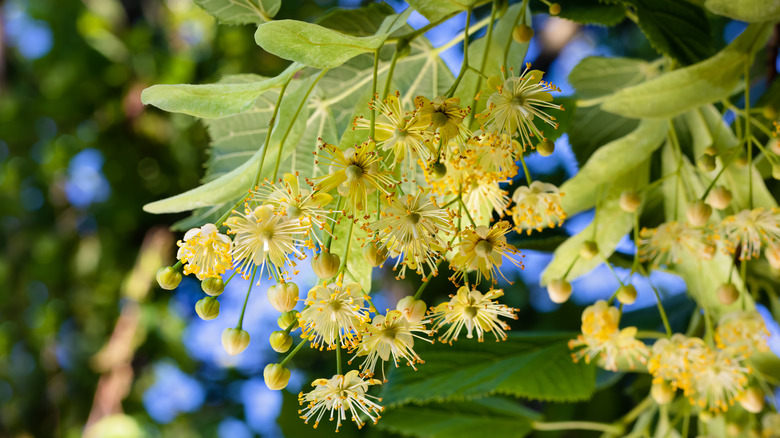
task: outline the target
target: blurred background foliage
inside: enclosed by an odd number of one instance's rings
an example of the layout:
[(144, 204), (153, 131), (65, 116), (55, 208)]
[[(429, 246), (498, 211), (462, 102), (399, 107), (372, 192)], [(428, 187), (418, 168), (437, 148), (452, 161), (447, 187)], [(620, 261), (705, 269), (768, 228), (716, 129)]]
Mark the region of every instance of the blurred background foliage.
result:
[[(192, 306), (201, 295), (197, 282), (187, 278), (173, 295), (152, 283), (155, 270), (173, 259), (176, 236), (167, 230), (168, 225), (186, 216), (155, 216), (142, 212), (141, 205), (194, 188), (202, 177), (208, 142), (205, 128), (192, 117), (166, 114), (140, 104), (140, 91), (155, 83), (213, 83), (224, 75), (242, 73), (277, 75), (287, 64), (255, 46), (252, 26), (221, 26), (189, 0), (6, 0), (0, 7), (0, 223), (0, 284), (6, 285), (0, 297), (0, 436), (111, 436), (215, 436), (226, 437), (331, 435), (329, 426), (315, 432), (297, 418), (296, 391), (312, 378), (327, 375), (333, 364), (311, 350), (296, 357), (289, 391), (272, 393), (264, 385), (259, 372), (273, 356), (265, 340), (275, 325), (275, 315), (258, 301), (244, 325), (254, 337), (249, 349), (236, 359), (225, 355), (219, 341), (222, 325), (197, 320)], [(583, 26), (541, 14), (535, 16), (536, 34), (527, 57), (567, 94), (572, 91), (565, 78), (578, 61), (588, 55), (614, 55), (652, 59), (658, 56), (636, 26), (626, 20), (614, 27)], [(604, 282), (606, 267), (579, 281), (573, 301), (557, 308), (538, 285), (539, 274), (551, 256), (527, 250), (526, 271), (509, 273), (515, 284), (507, 289), (506, 303), (522, 309), (515, 329), (578, 330), (582, 306), (613, 291)], [(530, 404), (549, 419), (570, 418), (573, 412), (595, 421), (610, 420), (627, 411), (640, 395), (627, 392), (624, 386), (611, 386), (616, 376), (603, 374), (593, 402), (576, 404)], [(577, 151), (558, 147), (553, 160), (528, 160), (536, 172), (557, 185), (577, 171)], [(358, 7), (360, 1), (285, 0), (277, 17), (311, 21), (331, 6)], [(713, 17), (709, 25), (716, 50), (742, 30), (743, 24)], [(224, 327), (239, 310), (246, 282), (233, 281), (221, 305)], [(561, 237), (580, 230), (593, 214), (541, 234), (539, 248), (560, 243)], [(428, 36), (437, 47), (462, 28), (463, 15)], [(387, 281), (392, 272), (374, 276), (378, 286), (394, 285), (387, 292), (399, 297), (409, 292), (418, 278), (406, 284)], [(428, 288), (444, 298), (452, 289), (443, 275)], [(361, 432), (345, 426), (341, 435), (387, 436), (391, 433), (370, 428)], [(685, 287), (671, 278), (663, 284), (666, 295), (679, 294)], [(458, 66), (461, 48), (455, 47), (444, 54), (449, 67)], [(685, 316), (694, 306), (681, 294), (677, 308)], [(547, 11), (541, 2), (531, 2), (534, 10)]]

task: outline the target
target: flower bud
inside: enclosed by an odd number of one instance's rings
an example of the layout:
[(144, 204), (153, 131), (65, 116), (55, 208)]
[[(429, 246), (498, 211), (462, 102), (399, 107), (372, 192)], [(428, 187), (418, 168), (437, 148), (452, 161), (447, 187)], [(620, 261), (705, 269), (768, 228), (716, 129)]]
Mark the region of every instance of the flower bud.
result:
[(659, 405), (664, 405), (670, 403), (675, 397), (676, 393), (675, 389), (670, 386), (666, 381), (660, 381), (652, 384), (651, 391), (651, 395), (655, 401)]
[(741, 397), (739, 397), (739, 402), (745, 410), (751, 413), (758, 413), (762, 411), (764, 406), (765, 400), (765, 396), (763, 392), (759, 389), (755, 387), (749, 387)]
[(159, 286), (163, 289), (168, 290), (172, 290), (176, 288), (180, 283), (182, 279), (182, 274), (170, 266), (168, 267), (161, 268), (157, 271), (156, 278)]
[(204, 292), (210, 296), (218, 296), (222, 294), (224, 290), (224, 283), (221, 278), (209, 277), (201, 282), (201, 287)]
[(690, 204), (686, 212), (687, 221), (694, 227), (700, 227), (706, 224), (712, 214), (712, 207), (703, 201), (697, 200)]
[(512, 31), (512, 36), (515, 42), (520, 43), (527, 43), (531, 40), (534, 35), (534, 30), (528, 25), (523, 24), (514, 27)]
[(412, 295), (402, 298), (397, 304), (397, 310), (403, 313), (410, 322), (414, 323), (422, 321), (425, 316), (428, 307), (424, 301), (415, 299)]
[(436, 180), (443, 178), (446, 174), (447, 173), (447, 169), (445, 164), (437, 161), (431, 165), (431, 173)]
[(761, 421), (762, 429), (766, 432), (771, 432), (768, 434), (764, 437), (773, 438), (777, 438), (780, 434), (774, 431), (780, 431), (780, 413), (768, 412), (763, 417)]
[(703, 171), (708, 172), (713, 171), (716, 167), (716, 159), (714, 156), (705, 153), (705, 154), (701, 155), (697, 161), (698, 167)]
[(558, 304), (566, 302), (569, 298), (572, 292), (572, 287), (570, 283), (563, 279), (556, 279), (549, 282), (547, 288), (548, 294), (550, 298), (553, 302)]
[(541, 142), (537, 144), (536, 149), (540, 155), (545, 157), (551, 155), (555, 149), (555, 145), (553, 141), (545, 138)]
[(249, 334), (245, 330), (238, 328), (227, 328), (223, 331), (221, 339), (223, 346), (227, 353), (231, 355), (236, 355), (241, 353), (248, 347), (250, 340)]
[(769, 120), (776, 120), (778, 116), (778, 112), (776, 108), (771, 105), (767, 105), (762, 109), (762, 113), (765, 118)]
[(704, 154), (706, 154), (714, 157), (718, 155), (718, 152), (716, 148), (712, 146), (709, 146), (704, 150)]
[(724, 305), (729, 305), (735, 302), (739, 297), (739, 292), (737, 288), (734, 284), (728, 283), (724, 283), (717, 288), (716, 294), (719, 302)]
[(286, 332), (281, 330), (272, 332), (269, 339), (270, 344), (273, 350), (279, 353), (284, 353), (288, 351), (292, 345), (293, 341), (292, 337)]
[(271, 286), (267, 291), (267, 297), (272, 306), (278, 311), (283, 313), (293, 310), (295, 307), (298, 299), (299, 289), (295, 283), (290, 283), (284, 282)]
[(726, 432), (727, 436), (734, 437), (736, 437), (742, 434), (742, 428), (739, 424), (732, 422), (727, 422), (726, 425)]
[(381, 248), (377, 248), (377, 245), (372, 242), (365, 245), (363, 249), (363, 256), (366, 261), (369, 265), (373, 267), (377, 267), (381, 265), (387, 259), (388, 253), (387, 249), (383, 245)]
[(219, 314), (220, 307), (220, 303), (216, 299), (212, 297), (204, 297), (197, 302), (195, 306), (196, 312), (201, 319), (206, 320), (211, 320), (216, 318)]
[(599, 254), (599, 250), (598, 245), (595, 241), (588, 240), (588, 241), (583, 242), (579, 253), (582, 258), (586, 260), (591, 260)]
[(770, 246), (766, 249), (765, 254), (770, 266), (776, 270), (780, 270), (780, 245), (777, 244)]
[(624, 285), (619, 288), (616, 296), (618, 301), (626, 305), (631, 305), (636, 301), (637, 295), (637, 291), (633, 285), (627, 284), (629, 285)]
[(620, 208), (624, 211), (628, 213), (635, 213), (643, 201), (637, 192), (630, 190), (622, 191), (619, 201)]
[(280, 329), (286, 330), (293, 323), (291, 330), (296, 330), (299, 326), (298, 319), (300, 315), (299, 311), (291, 310), (280, 315), (277, 320), (277, 323)]
[(322, 252), (311, 260), (312, 267), (316, 275), (320, 278), (326, 280), (334, 277), (337, 273), (340, 266), (340, 259), (338, 255), (327, 252)]
[(285, 388), (288, 384), (291, 374), (290, 370), (284, 367), (280, 364), (268, 364), (264, 370), (264, 381), (268, 388), (272, 390), (280, 390)]
[(549, 14), (553, 16), (560, 14), (561, 10), (561, 6), (557, 3), (551, 3), (549, 7)]
[(722, 210), (726, 208), (730, 203), (733, 197), (732, 192), (722, 186), (715, 186), (710, 192), (707, 198), (707, 203), (711, 205), (714, 209)]

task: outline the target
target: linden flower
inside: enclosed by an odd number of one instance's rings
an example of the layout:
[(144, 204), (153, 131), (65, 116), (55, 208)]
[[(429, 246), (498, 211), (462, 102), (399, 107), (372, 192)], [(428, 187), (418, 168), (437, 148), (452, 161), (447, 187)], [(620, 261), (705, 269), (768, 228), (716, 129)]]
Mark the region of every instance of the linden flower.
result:
[(499, 134), (495, 132), (486, 132), (475, 136), (468, 140), (466, 154), (474, 165), (483, 172), (494, 174), (499, 179), (510, 179), (517, 175), (518, 169), (515, 159), (515, 152), (520, 149), (519, 144), (506, 134)]
[[(550, 125), (557, 129), (558, 125), (555, 121), (555, 117), (548, 115), (544, 110), (549, 109), (564, 110), (561, 105), (553, 104), (551, 91), (561, 91), (554, 85), (542, 80), (543, 72), (536, 70), (530, 70), (531, 63), (527, 63), (525, 69), (519, 77), (515, 77), (511, 68), (510, 75), (488, 99), (487, 108), (479, 117), (488, 119), (486, 124), (487, 130), (492, 130), (512, 136), (519, 130), (519, 140), (523, 146), (532, 144), (530, 137), (538, 136), (543, 139), (543, 135), (533, 122), (535, 118), (539, 118), (542, 122)], [(501, 75), (505, 74), (504, 67)]]
[(692, 254), (696, 255), (700, 254), (700, 250), (705, 244), (702, 230), (691, 227), (685, 223), (672, 221), (661, 224), (658, 228), (652, 229), (643, 228), (640, 232), (640, 238), (638, 251), (640, 260), (644, 262), (650, 262), (656, 266), (673, 264), (678, 263), (683, 256)]
[(666, 380), (674, 389), (681, 389), (688, 395), (692, 390), (692, 370), (695, 365), (701, 362), (708, 350), (702, 338), (690, 337), (680, 334), (675, 334), (669, 339), (660, 339), (655, 342), (652, 348), (652, 353), (648, 361), (648, 371), (654, 377), (653, 382), (658, 383)]
[(629, 366), (633, 369), (635, 360), (645, 364), (649, 352), (645, 344), (635, 338), (637, 331), (637, 327), (628, 327), (621, 330), (618, 327), (620, 312), (616, 307), (608, 305), (606, 301), (601, 300), (586, 308), (582, 315), (582, 334), (575, 339), (569, 341), (568, 348), (573, 349), (580, 347), (585, 347), (572, 354), (572, 358), (576, 362), (584, 358), (585, 362), (589, 363), (595, 358), (600, 359), (602, 368), (612, 371), (617, 371), (617, 360), (622, 359), (627, 361)]
[(392, 257), (397, 257), (394, 270), (402, 263), (399, 278), (404, 278), (407, 267), (425, 276), (426, 268), (429, 273), (436, 273), (436, 260), (439, 254), (448, 246), (441, 236), (452, 234), (454, 225), (447, 210), (440, 208), (428, 191), (421, 188), (413, 195), (409, 194), (400, 199), (392, 197), (388, 199), (389, 204), (387, 208), (381, 212), (382, 218), (370, 226), (376, 239), (384, 241), (384, 247), (388, 248)]
[(257, 201), (274, 206), (280, 214), (288, 220), (297, 220), (309, 236), (309, 246), (316, 240), (322, 243), (317, 235), (312, 229), (316, 228), (330, 234), (330, 225), (326, 222), (327, 214), (333, 211), (322, 208), (332, 202), (332, 196), (326, 193), (301, 190), (299, 184), (297, 174), (286, 173), (279, 181), (281, 186), (265, 181), (253, 193), (253, 197)]
[(475, 219), (479, 221), (491, 219), (494, 211), (502, 218), (508, 213), (508, 208), (512, 200), (508, 196), (508, 192), (500, 188), (500, 182), (510, 182), (508, 181), (497, 181), (491, 176), (478, 177), (474, 176), (467, 185), (462, 197), (464, 203), (470, 215)]
[(707, 348), (707, 353), (702, 355), (702, 359), (694, 368), (692, 374), (692, 385), (688, 395), (690, 403), (713, 412), (725, 412), (746, 389), (750, 370), (742, 365), (739, 358), (733, 356), (727, 351), (713, 351)]
[(744, 210), (735, 215), (726, 217), (720, 225), (720, 232), (729, 252), (734, 253), (739, 249), (739, 260), (747, 260), (759, 257), (762, 243), (766, 244), (771, 246), (780, 243), (780, 209), (776, 208), (769, 209), (763, 208), (757, 208), (752, 210)]
[[(371, 323), (364, 326), (360, 342), (356, 348), (357, 352), (350, 361), (350, 365), (357, 356), (366, 356), (360, 367), (362, 375), (372, 377), (378, 361), (387, 362), (392, 357), (393, 364), (398, 367), (400, 361), (405, 361), (416, 371), (415, 363), (425, 363), (413, 349), (415, 337), (430, 342), (427, 338), (414, 334), (415, 330), (429, 335), (430, 331), (425, 330), (421, 324), (411, 324), (407, 318), (398, 310), (387, 311), (387, 315), (376, 315)], [(382, 370), (383, 379), (386, 381), (383, 365)]]
[(734, 312), (723, 316), (715, 332), (714, 337), (718, 348), (726, 350), (728, 349), (738, 353), (748, 356), (755, 352), (766, 352), (770, 350), (767, 341), (770, 335), (760, 314), (754, 310), (749, 312)]
[(492, 332), (497, 341), (507, 339), (505, 331), (511, 328), (498, 317), (517, 319), (516, 309), (498, 303), (492, 300), (503, 296), (503, 290), (492, 290), (485, 294), (475, 290), (470, 290), (467, 286), (459, 287), (456, 295), (451, 295), (451, 301), (440, 304), (431, 310), (431, 315), (434, 331), (445, 325), (450, 325), (445, 333), (439, 338), (442, 342), (451, 344), (453, 340), (457, 340), (460, 333), (465, 326), (467, 333), (467, 338), (472, 339), (475, 331), (479, 341), (483, 342), (485, 332)]
[(415, 99), (415, 104), (420, 121), (427, 126), (429, 131), (438, 132), (440, 137), (440, 141), (445, 144), (451, 139), (457, 138), (465, 140), (472, 135), (467, 127), (463, 125), (463, 121), (470, 111), (470, 106), (464, 109), (459, 106), (460, 100), (458, 97), (446, 98), (442, 96), (437, 97), (432, 101), (423, 96), (417, 96)]
[(320, 147), (321, 151), (326, 151), (328, 155), (317, 153), (318, 159), (329, 165), (329, 174), (312, 180), (315, 191), (327, 192), (337, 187), (340, 194), (348, 199), (348, 210), (353, 214), (364, 211), (368, 204), (368, 194), (378, 190), (386, 195), (390, 194), (386, 188), (393, 186), (393, 181), (388, 172), (378, 170), (382, 159), (380, 155), (375, 152), (375, 143), (369, 140), (353, 148), (349, 148), (343, 151), (336, 146), (324, 143)]
[(518, 231), (525, 230), (530, 235), (532, 228), (541, 231), (545, 226), (552, 228), (563, 223), (566, 215), (561, 206), (561, 194), (555, 185), (534, 180), (529, 186), (521, 186), (515, 192), (512, 198), (516, 204), (512, 212), (514, 223)]
[(458, 272), (451, 278), (456, 281), (470, 270), (477, 270), (477, 284), (481, 281), (482, 276), (494, 283), (498, 282), (496, 272), (506, 279), (499, 269), (505, 257), (516, 266), (522, 269), (524, 267), (521, 261), (513, 257), (520, 252), (512, 245), (507, 243), (505, 235), (511, 231), (512, 227), (510, 223), (502, 220), (491, 227), (483, 226), (463, 230), (460, 235), (461, 240), (458, 246), (458, 252), (452, 259), (450, 267)]
[(213, 224), (208, 223), (199, 228), (190, 229), (185, 235), (183, 241), (178, 241), (177, 259), (184, 263), (183, 271), (186, 275), (194, 273), (199, 280), (218, 277), (226, 271), (231, 265), (230, 251), (232, 242), (228, 236), (219, 233), (217, 227)]
[(367, 310), (364, 306), (365, 302), (360, 283), (350, 283), (343, 285), (336, 283), (331, 283), (326, 286), (319, 285), (312, 288), (308, 293), (305, 303), (306, 307), (301, 313), (299, 321), (302, 329), (302, 338), (308, 339), (314, 347), (338, 348), (337, 342), (344, 347), (351, 345), (354, 341), (362, 324), (369, 321)]
[(224, 222), (229, 228), (228, 234), (235, 234), (233, 251), (234, 267), (246, 277), (257, 266), (264, 268), (269, 261), (276, 268), (283, 268), (288, 260), (287, 255), (292, 254), (303, 260), (305, 256), (297, 247), (306, 243), (298, 237), (306, 233), (308, 229), (296, 220), (286, 220), (283, 215), (274, 213), (274, 207), (270, 205), (262, 205), (253, 209), (245, 208), (245, 214), (241, 216), (232, 216)]
[(343, 375), (335, 375), (330, 379), (321, 378), (312, 382), (313, 390), (305, 394), (301, 392), (298, 397), (300, 405), (307, 404), (305, 408), (299, 411), (306, 424), (313, 418), (315, 422), (313, 428), (317, 427), (325, 413), (329, 412), (329, 421), (333, 421), (335, 416), (337, 422), (336, 431), (341, 427), (342, 421), (347, 421), (347, 412), (360, 429), (365, 424), (360, 418), (361, 414), (365, 415), (376, 424), (380, 417), (379, 412), (383, 411), (383, 407), (374, 402), (382, 399), (366, 394), (370, 385), (381, 384), (378, 380), (371, 379), (365, 380), (361, 378), (356, 370), (352, 370)]
[[(383, 100), (376, 98), (369, 104), (370, 108), (378, 112), (375, 122), (375, 140), (382, 149), (392, 151), (396, 162), (401, 162), (406, 157), (410, 158), (418, 157), (425, 162), (431, 158), (433, 151), (430, 143), (431, 135), (427, 128), (429, 124), (422, 122), (415, 112), (409, 112), (402, 109), (399, 97), (400, 93), (393, 95), (388, 95), (387, 99)], [(371, 121), (359, 116), (355, 121), (355, 126), (362, 129), (370, 129)]]

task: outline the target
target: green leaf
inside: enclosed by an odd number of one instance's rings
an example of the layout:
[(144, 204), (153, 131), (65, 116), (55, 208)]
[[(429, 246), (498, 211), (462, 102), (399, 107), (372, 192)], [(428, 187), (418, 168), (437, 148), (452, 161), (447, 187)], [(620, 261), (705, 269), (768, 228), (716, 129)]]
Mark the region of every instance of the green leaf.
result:
[[(350, 220), (346, 218), (342, 218), (341, 222), (334, 227), (334, 236), (339, 236), (332, 241), (331, 250), (342, 257), (348, 252), (348, 256), (346, 262), (347, 276), (362, 285), (364, 293), (369, 293), (371, 289), (372, 284), (371, 280), (373, 267), (364, 260), (362, 253), (362, 247), (368, 240), (368, 234), (359, 224), (355, 224)], [(375, 205), (376, 201), (376, 195), (369, 197), (369, 205)], [(349, 242), (349, 250), (347, 250), (347, 241), (350, 227), (352, 230), (352, 236)]]
[(561, 5), (561, 10), (559, 17), (583, 24), (596, 24), (606, 26), (612, 26), (617, 24), (625, 18), (625, 7), (620, 4), (606, 4), (598, 0), (560, 0), (556, 1)]
[(341, 65), (350, 59), (363, 53), (372, 52), (380, 48), (389, 35), (405, 24), (412, 9), (408, 8), (402, 13), (386, 17), (375, 35), (371, 36), (359, 37), (349, 35), (315, 24), (292, 20), (282, 20), (265, 23), (259, 26), (255, 34), (256, 43), (267, 51), (284, 59), (300, 62), (302, 64), (319, 68), (333, 68)]
[(276, 14), (280, 8), (281, 4), (281, 0), (195, 0), (195, 3), (217, 19), (221, 24), (243, 24), (254, 23), (258, 24), (270, 21)]
[(198, 85), (155, 85), (144, 90), (141, 96), (142, 103), (155, 106), (165, 111), (186, 114), (202, 118), (213, 119), (224, 117), (246, 111), (253, 107), (259, 96), (272, 88), (281, 86), (293, 75), (304, 66), (295, 62), (281, 74), (273, 78), (264, 78), (260, 76), (250, 74), (230, 76), (216, 84)]
[(346, 34), (359, 37), (372, 36), (376, 34), (385, 18), (395, 13), (394, 9), (386, 3), (370, 3), (368, 5), (353, 9), (334, 8), (325, 13), (316, 20), (315, 24), (339, 31)]
[(477, 398), (493, 394), (503, 394), (538, 400), (563, 401), (585, 400), (591, 396), (595, 387), (595, 374), (593, 366), (572, 363), (567, 343), (574, 335), (568, 334), (514, 334), (503, 342), (480, 342), (464, 339), (455, 342), (452, 346), (440, 343), (429, 345), (421, 341), (415, 342), (415, 349), (426, 362), (415, 371), (408, 367), (394, 368), (382, 392), (385, 406), (403, 405), (410, 402), (423, 403), (445, 400), (459, 400)]
[(598, 106), (584, 107), (577, 106), (568, 133), (569, 142), (580, 166), (584, 164), (596, 150), (603, 145), (621, 138), (631, 133), (639, 124), (639, 120), (626, 118), (603, 111)]
[(714, 52), (708, 21), (702, 8), (691, 3), (674, 0), (625, 0), (636, 8), (638, 24), (654, 48), (661, 53), (668, 55), (686, 65), (700, 61), (711, 56)]
[(437, 22), (442, 20), (461, 11), (464, 11), (482, 1), (479, 0), (438, 0), (434, 1), (426, 0), (409, 0), (408, 4), (426, 18), (430, 22)]
[(553, 141), (557, 139), (567, 132), (573, 120), (577, 110), (576, 104), (577, 100), (569, 97), (554, 97), (553, 103), (561, 105), (564, 110), (553, 110), (548, 112), (555, 120), (558, 124), (557, 128), (548, 124), (543, 122), (540, 118), (535, 117), (533, 122), (543, 135), (543, 137)]
[(753, 22), (776, 21), (780, 20), (780, 0), (705, 0), (704, 5), (708, 10), (716, 14), (728, 17), (736, 20), (748, 22)]
[(432, 403), (424, 406), (405, 406), (400, 408), (386, 409), (376, 427), (405, 435), (428, 438), (470, 438), (481, 435), (488, 431), (495, 436), (510, 438), (521, 438), (533, 431), (533, 422), (541, 419), (541, 415), (507, 398), (489, 397), (465, 402)]
[(565, 194), (562, 199), (562, 205), (565, 211), (569, 216), (592, 207), (596, 204), (603, 186), (632, 171), (640, 164), (647, 161), (652, 154), (661, 144), (666, 135), (666, 125), (663, 121), (651, 120), (643, 120), (633, 132), (598, 149), (574, 177), (564, 183), (561, 187), (561, 192)]
[(590, 99), (610, 94), (625, 87), (640, 84), (649, 78), (657, 75), (657, 68), (652, 64), (639, 59), (612, 57), (603, 57), (589, 56), (580, 61), (569, 74), (568, 81), (575, 89), (578, 97), (585, 99)]
[(731, 95), (740, 84), (740, 78), (750, 53), (762, 47), (769, 36), (771, 25), (751, 25), (731, 44), (711, 58), (693, 65), (669, 72), (641, 84), (622, 89), (607, 98), (602, 105), (602, 109), (625, 117), (640, 118), (668, 118), (709, 103), (726, 98)]

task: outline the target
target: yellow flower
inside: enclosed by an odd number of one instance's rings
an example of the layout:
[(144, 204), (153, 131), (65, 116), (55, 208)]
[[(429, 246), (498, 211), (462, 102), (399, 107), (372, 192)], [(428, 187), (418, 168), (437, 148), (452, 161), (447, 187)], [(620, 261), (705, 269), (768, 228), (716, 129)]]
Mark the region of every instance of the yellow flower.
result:
[(381, 418), (379, 414), (384, 408), (375, 402), (382, 399), (367, 394), (369, 386), (382, 383), (377, 380), (371, 379), (365, 380), (361, 378), (356, 370), (352, 370), (343, 375), (335, 375), (330, 379), (318, 379), (312, 382), (313, 390), (305, 394), (301, 392), (298, 397), (300, 405), (306, 403), (306, 407), (299, 411), (306, 424), (313, 418), (315, 429), (325, 414), (329, 412), (329, 420), (333, 421), (335, 416), (337, 422), (336, 431), (341, 427), (342, 421), (346, 421), (348, 413), (360, 429), (365, 423), (360, 419), (361, 414), (366, 416), (375, 423)]
[(752, 210), (744, 210), (735, 215), (726, 217), (720, 225), (720, 233), (726, 245), (727, 250), (733, 254), (739, 249), (739, 260), (747, 260), (759, 257), (762, 243), (772, 246), (780, 243), (780, 209), (776, 208), (769, 209), (765, 208), (757, 208)]
[(440, 304), (431, 310), (431, 317), (435, 331), (445, 325), (450, 326), (439, 339), (443, 342), (451, 344), (453, 340), (457, 340), (460, 333), (465, 326), (467, 333), (467, 338), (473, 338), (473, 333), (476, 332), (478, 340), (483, 342), (485, 332), (492, 332), (497, 341), (507, 339), (505, 331), (511, 328), (498, 317), (517, 319), (516, 309), (498, 303), (492, 300), (503, 296), (503, 290), (491, 290), (484, 295), (476, 290), (470, 290), (466, 285), (459, 288), (456, 294), (451, 296), (451, 300)]
[(576, 362), (584, 358), (586, 363), (590, 363), (594, 358), (598, 358), (602, 367), (607, 370), (617, 371), (617, 360), (625, 360), (632, 369), (635, 362), (645, 363), (649, 352), (645, 344), (635, 338), (637, 331), (637, 327), (628, 327), (621, 330), (618, 328), (620, 313), (616, 307), (608, 305), (606, 301), (601, 300), (586, 308), (582, 315), (582, 334), (573, 340), (569, 341), (569, 348), (574, 349), (580, 347), (584, 347), (572, 354), (572, 358)]
[(459, 106), (460, 100), (458, 97), (446, 98), (442, 96), (438, 96), (432, 101), (423, 96), (417, 96), (415, 99), (415, 104), (418, 116), (421, 122), (428, 126), (429, 131), (438, 132), (440, 140), (443, 144), (447, 144), (450, 139), (458, 138), (465, 141), (471, 134), (466, 126), (463, 125), (463, 120), (470, 113), (470, 108), (462, 108)]
[(352, 216), (364, 211), (368, 208), (368, 195), (376, 190), (388, 195), (388, 188), (395, 185), (388, 172), (379, 170), (382, 158), (375, 152), (375, 143), (369, 140), (353, 148), (349, 148), (343, 151), (336, 146), (325, 143), (320, 147), (317, 163), (322, 162), (329, 165), (329, 173), (321, 177), (317, 177), (311, 181), (315, 191), (328, 192), (337, 187), (340, 195), (346, 197), (348, 209)]
[(392, 257), (397, 257), (394, 271), (402, 263), (399, 278), (404, 278), (407, 267), (425, 276), (426, 272), (436, 274), (436, 261), (442, 251), (448, 246), (442, 237), (452, 234), (454, 226), (448, 210), (440, 208), (433, 197), (426, 190), (419, 188), (414, 195), (408, 194), (400, 199), (394, 197), (388, 198), (388, 207), (381, 213), (383, 217), (371, 226), (375, 240), (384, 242), (383, 246), (389, 250)]
[[(305, 243), (301, 238), (308, 230), (298, 220), (288, 220), (281, 214), (275, 214), (273, 205), (264, 205), (251, 209), (247, 205), (244, 215), (230, 217), (224, 222), (229, 228), (228, 234), (235, 234), (233, 253), (234, 267), (246, 277), (256, 267), (264, 269), (269, 262), (277, 269), (283, 269), (288, 261), (288, 255), (292, 254), (302, 260), (305, 256), (298, 247)], [(292, 266), (296, 266), (293, 260)]]
[(733, 356), (731, 352), (723, 350), (717, 352), (707, 348), (706, 353), (702, 355), (700, 360), (694, 364), (691, 376), (691, 390), (687, 393), (690, 403), (713, 412), (724, 412), (746, 391), (750, 370), (741, 364), (741, 358)]
[(641, 229), (638, 252), (641, 261), (650, 262), (655, 266), (668, 265), (678, 263), (683, 256), (690, 255), (699, 256), (701, 250), (706, 244), (702, 230), (692, 227), (685, 223), (672, 221), (661, 224), (657, 229)]
[(691, 393), (692, 387), (693, 371), (696, 365), (702, 361), (708, 350), (703, 340), (696, 337), (687, 337), (681, 334), (675, 334), (669, 339), (660, 339), (655, 342), (652, 348), (652, 352), (648, 361), (648, 371), (654, 378), (653, 383), (668, 382), (674, 389), (682, 389), (686, 395)]
[(353, 344), (363, 323), (369, 321), (367, 310), (364, 306), (365, 302), (360, 283), (350, 283), (342, 285), (338, 283), (331, 283), (325, 286), (317, 285), (310, 290), (305, 301), (306, 306), (301, 313), (299, 321), (302, 328), (302, 338), (310, 340), (313, 347), (324, 348), (322, 347), (334, 348), (345, 347)]
[(714, 338), (719, 349), (732, 350), (747, 357), (756, 352), (769, 352), (768, 340), (770, 334), (760, 314), (756, 311), (735, 312), (724, 315), (721, 319), (715, 332)]
[[(382, 149), (392, 151), (396, 162), (402, 162), (406, 156), (411, 159), (418, 157), (426, 162), (430, 159), (434, 151), (431, 143), (432, 135), (428, 130), (428, 124), (421, 121), (416, 112), (404, 111), (399, 100), (400, 95), (397, 91), (395, 95), (388, 95), (387, 99), (383, 100), (375, 98), (368, 106), (378, 112), (375, 122), (375, 140)], [(362, 129), (370, 129), (370, 121), (361, 116), (355, 119), (355, 126)]]
[[(529, 69), (532, 64), (528, 63), (519, 77), (515, 77), (511, 68), (510, 74), (498, 88), (488, 99), (486, 110), (480, 114), (480, 118), (487, 119), (486, 129), (513, 136), (519, 131), (519, 138), (522, 146), (531, 145), (531, 137), (543, 138), (543, 134), (534, 124), (534, 119), (539, 118), (542, 122), (550, 125), (557, 129), (558, 125), (555, 121), (555, 117), (548, 115), (544, 110), (549, 109), (563, 110), (563, 106), (552, 103), (553, 98), (550, 91), (561, 91), (552, 84), (541, 80), (544, 72)], [(502, 67), (502, 76), (506, 71)]]
[[(359, 356), (366, 356), (360, 367), (362, 375), (372, 377), (378, 361), (387, 362), (392, 357), (393, 363), (397, 368), (400, 361), (405, 361), (416, 371), (415, 363), (425, 363), (413, 349), (415, 337), (430, 342), (427, 338), (414, 334), (415, 330), (429, 335), (430, 332), (424, 329), (421, 324), (413, 324), (398, 310), (387, 311), (387, 315), (376, 315), (371, 323), (364, 326), (360, 341), (356, 348), (356, 353), (349, 363)], [(383, 379), (387, 381), (385, 377), (384, 366), (382, 366)]]
[(499, 181), (494, 179), (495, 175), (488, 175), (480, 177), (475, 176), (471, 178), (469, 183), (464, 186), (464, 190), (462, 194), (462, 199), (472, 218), (478, 221), (486, 221), (492, 219), (493, 213), (497, 213), (502, 218), (509, 212), (508, 208), (512, 201), (508, 196), (508, 192), (502, 189), (499, 183), (508, 181)]
[(218, 277), (231, 267), (231, 259), (230, 252), (232, 243), (229, 237), (219, 233), (216, 226), (210, 223), (198, 228), (190, 229), (185, 235), (183, 241), (176, 242), (179, 247), (176, 258), (185, 264), (183, 270), (185, 275), (194, 273), (199, 280)]
[(460, 234), (461, 240), (458, 246), (458, 253), (453, 256), (450, 267), (458, 272), (452, 276), (453, 281), (457, 281), (469, 270), (477, 270), (477, 284), (481, 281), (482, 276), (494, 283), (498, 282), (496, 272), (505, 278), (499, 268), (502, 264), (505, 257), (518, 267), (523, 268), (522, 262), (513, 257), (520, 252), (512, 245), (507, 243), (505, 235), (511, 231), (511, 225), (505, 221), (501, 221), (491, 227), (481, 226), (474, 228), (464, 229)]
[(507, 134), (500, 134), (491, 131), (479, 134), (469, 139), (465, 153), (469, 157), (469, 161), (480, 171), (484, 173), (494, 175), (496, 179), (510, 179), (517, 175), (518, 169), (515, 158), (516, 154), (522, 151), (520, 145)]
[(512, 198), (515, 203), (512, 213), (516, 229), (525, 231), (530, 235), (532, 229), (540, 231), (545, 227), (553, 228), (562, 224), (566, 216), (561, 206), (561, 199), (563, 195), (555, 185), (534, 180), (529, 186), (521, 186), (515, 192)]

